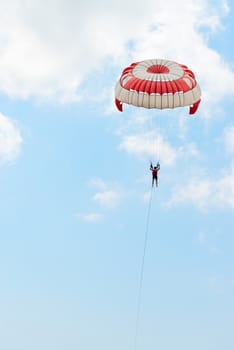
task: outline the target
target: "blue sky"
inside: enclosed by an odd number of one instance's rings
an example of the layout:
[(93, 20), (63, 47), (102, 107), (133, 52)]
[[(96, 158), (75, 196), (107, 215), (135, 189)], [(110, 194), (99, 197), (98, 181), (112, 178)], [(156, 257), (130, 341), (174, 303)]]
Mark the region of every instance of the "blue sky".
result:
[[(133, 349), (140, 271), (151, 182), (148, 162), (160, 160), (159, 187), (153, 191), (144, 274), (140, 320), (136, 349), (153, 348), (183, 350), (217, 350), (234, 348), (233, 326), (234, 320), (234, 259), (233, 255), (234, 199), (234, 127), (232, 110), (234, 106), (233, 17), (234, 1), (148, 0), (138, 2), (130, 0), (110, 2), (50, 0), (45, 3), (35, 0), (1, 1), (0, 6), (0, 278), (0, 349), (5, 350), (50, 350)], [(123, 113), (117, 111), (114, 104), (114, 86), (123, 69), (131, 63), (148, 58), (166, 58), (188, 65), (194, 72), (202, 90), (202, 102), (195, 116), (189, 116), (187, 107), (173, 110), (146, 110), (125, 105)]]

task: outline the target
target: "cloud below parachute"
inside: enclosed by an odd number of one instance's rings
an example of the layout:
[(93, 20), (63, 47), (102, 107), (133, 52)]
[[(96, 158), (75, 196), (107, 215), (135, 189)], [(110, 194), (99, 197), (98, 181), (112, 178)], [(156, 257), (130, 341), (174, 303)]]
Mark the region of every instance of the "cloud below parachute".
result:
[(162, 165), (169, 166), (173, 166), (180, 157), (192, 158), (196, 158), (200, 156), (199, 152), (194, 144), (186, 144), (177, 148), (173, 147), (158, 131), (148, 132), (139, 134), (124, 136), (119, 148), (131, 154), (141, 158), (145, 158), (145, 157), (154, 159), (156, 158), (161, 160)]

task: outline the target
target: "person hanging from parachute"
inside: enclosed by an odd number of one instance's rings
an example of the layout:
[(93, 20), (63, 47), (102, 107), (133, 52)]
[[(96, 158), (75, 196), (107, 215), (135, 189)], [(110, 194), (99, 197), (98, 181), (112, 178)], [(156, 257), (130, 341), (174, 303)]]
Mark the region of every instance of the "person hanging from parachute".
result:
[[(115, 103), (117, 108), (121, 113), (123, 110), (123, 104), (126, 103), (138, 107), (142, 107), (150, 109), (172, 109), (180, 107), (189, 106), (189, 114), (195, 114), (198, 109), (201, 99), (201, 90), (199, 85), (196, 80), (195, 75), (186, 65), (165, 59), (149, 59), (138, 62), (134, 62), (123, 70), (121, 75), (115, 86)], [(152, 186), (155, 182), (158, 186), (158, 172), (160, 168), (159, 162), (155, 168), (151, 163), (150, 169), (152, 172)]]
[(156, 166), (153, 166), (152, 161), (150, 164), (150, 169), (152, 173), (152, 188), (154, 184), (155, 181), (156, 187), (158, 187), (158, 172), (160, 169), (160, 163), (158, 162)]

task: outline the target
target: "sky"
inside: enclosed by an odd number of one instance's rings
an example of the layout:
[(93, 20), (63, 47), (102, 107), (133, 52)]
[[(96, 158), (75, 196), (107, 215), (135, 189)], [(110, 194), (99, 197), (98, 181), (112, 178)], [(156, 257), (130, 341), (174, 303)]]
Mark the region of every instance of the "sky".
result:
[[(232, 109), (234, 105), (234, 0), (146, 0), (142, 1), (72, 0), (0, 0), (0, 287), (0, 349), (5, 350), (118, 350), (143, 349), (208, 350), (233, 349), (234, 299), (234, 235), (234, 126)], [(191, 117), (187, 107), (170, 110), (152, 110), (125, 105), (121, 114), (114, 105), (114, 89), (123, 69), (133, 62), (152, 58), (164, 58), (187, 65), (195, 74), (202, 91), (201, 103), (198, 112)], [(139, 322), (136, 347), (134, 341), (140, 273), (146, 231), (148, 236), (145, 258)], [(154, 163), (160, 160), (159, 187), (154, 189), (150, 203), (151, 184), (150, 161)], [(151, 202), (148, 231), (147, 214)]]

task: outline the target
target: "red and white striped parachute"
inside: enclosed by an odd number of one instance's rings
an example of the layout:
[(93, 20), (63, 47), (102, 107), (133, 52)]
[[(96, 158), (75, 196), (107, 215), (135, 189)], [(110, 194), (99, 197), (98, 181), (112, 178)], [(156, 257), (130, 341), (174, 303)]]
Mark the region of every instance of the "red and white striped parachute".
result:
[(124, 69), (120, 78), (116, 85), (115, 92), (115, 102), (119, 111), (123, 111), (123, 103), (125, 103), (141, 107), (150, 108), (156, 108), (160, 109), (181, 107), (186, 106), (190, 106), (189, 114), (194, 114), (197, 110), (200, 102), (201, 92), (200, 88), (195, 78), (195, 74), (184, 65), (172, 61), (163, 59), (152, 59), (130, 64), (130, 66)]

